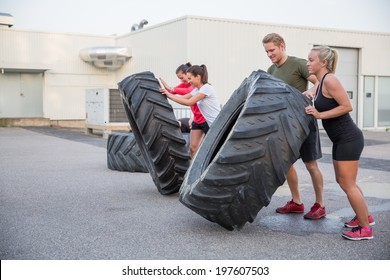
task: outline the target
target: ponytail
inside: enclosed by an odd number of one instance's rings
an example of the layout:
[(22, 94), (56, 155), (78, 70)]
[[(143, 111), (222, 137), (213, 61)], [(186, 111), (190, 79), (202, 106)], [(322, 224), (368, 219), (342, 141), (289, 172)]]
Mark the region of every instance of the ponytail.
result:
[(190, 62), (185, 63), (187, 64), (183, 64), (179, 66), (176, 70), (176, 74), (180, 73), (178, 72), (183, 72), (185, 74), (187, 71), (192, 65)]
[(332, 73), (336, 73), (335, 72), (338, 60), (338, 52), (334, 49), (327, 46), (317, 46), (312, 48), (312, 50), (320, 52), (319, 53), (318, 56), (321, 61), (327, 61), (327, 65), (326, 66), (328, 70)]
[(203, 75), (201, 77), (202, 83), (204, 84), (208, 83), (208, 73), (206, 65), (203, 64), (199, 67), (201, 67), (203, 71)]
[(199, 75), (201, 76), (201, 81), (203, 84), (207, 84), (208, 82), (208, 73), (206, 65), (202, 64), (203, 65), (194, 65), (190, 67), (187, 71), (187, 73), (191, 73), (195, 77)]

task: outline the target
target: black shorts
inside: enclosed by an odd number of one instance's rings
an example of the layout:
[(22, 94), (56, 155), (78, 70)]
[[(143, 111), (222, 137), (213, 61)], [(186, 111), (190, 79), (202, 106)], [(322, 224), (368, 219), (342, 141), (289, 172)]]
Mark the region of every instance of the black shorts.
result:
[(198, 124), (194, 122), (192, 122), (192, 125), (191, 130), (202, 130), (206, 135), (209, 129), (209, 126), (207, 122), (201, 123), (203, 124)]
[(307, 138), (303, 143), (300, 149), (300, 156), (303, 162), (307, 162), (320, 159), (322, 155), (319, 132), (317, 120), (313, 118), (313, 119), (309, 125), (310, 132)]
[(333, 160), (340, 161), (354, 161), (359, 160), (364, 147), (364, 140), (363, 136), (356, 139), (356, 140), (344, 143), (334, 143), (333, 145), (332, 152), (332, 156)]

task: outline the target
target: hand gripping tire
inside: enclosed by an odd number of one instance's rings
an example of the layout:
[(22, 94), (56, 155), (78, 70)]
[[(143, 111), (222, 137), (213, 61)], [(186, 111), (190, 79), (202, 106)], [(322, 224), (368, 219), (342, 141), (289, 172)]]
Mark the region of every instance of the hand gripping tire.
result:
[(178, 192), (190, 162), (190, 158), (189, 151), (186, 147), (186, 142), (183, 137), (178, 122), (175, 117), (172, 106), (169, 104), (166, 98), (159, 90), (159, 84), (157, 80), (151, 72), (144, 72), (128, 76), (118, 84), (120, 92), (129, 121), (131, 127), (150, 174), (160, 193), (164, 195), (170, 194)]
[(304, 108), (311, 102), (297, 90), (263, 71), (259, 70), (250, 75), (233, 94), (223, 108), (208, 132), (202, 144), (194, 158), (183, 182), (179, 198), (183, 204), (205, 218), (220, 225), (229, 230), (243, 227), (246, 222), (252, 222), (262, 207), (268, 205), (272, 196), (278, 187), (284, 183), (285, 175), (291, 166), (299, 157), (299, 151), (302, 144), (309, 134), (309, 124), (313, 117), (306, 115)]
[(137, 144), (133, 133), (113, 133), (109, 135), (107, 143), (107, 164), (108, 168), (112, 170), (134, 172), (142, 172), (147, 173), (148, 171), (143, 157)]

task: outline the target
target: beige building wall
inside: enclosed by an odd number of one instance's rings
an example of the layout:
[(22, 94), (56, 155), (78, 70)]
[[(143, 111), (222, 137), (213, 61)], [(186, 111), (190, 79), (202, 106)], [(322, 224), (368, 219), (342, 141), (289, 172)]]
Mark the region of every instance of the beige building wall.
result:
[[(52, 33), (0, 28), (0, 68), (6, 71), (34, 72), (43, 73), (43, 105), (44, 117), (54, 120), (85, 120), (85, 90), (92, 88), (117, 88), (117, 83), (129, 75), (144, 71), (151, 71), (158, 77), (162, 77), (172, 86), (180, 83), (175, 74), (176, 67), (189, 61), (194, 64), (207, 64), (209, 71), (209, 81), (216, 89), (223, 105), (233, 92), (252, 71), (260, 69), (266, 70), (270, 66), (270, 62), (263, 49), (261, 41), (264, 35), (271, 32), (280, 33), (286, 40), (288, 54), (305, 58), (313, 45), (324, 44), (335, 47), (358, 49), (358, 100), (359, 124), (361, 124), (363, 112), (363, 86), (364, 76), (383, 77), (390, 77), (390, 34), (314, 28), (309, 27), (268, 24), (253, 22), (190, 16), (186, 16), (149, 27), (117, 37), (113, 36), (96, 36), (81, 34)], [(99, 69), (79, 58), (80, 49), (103, 46), (130, 47), (132, 56), (119, 70)]]
[(120, 69), (116, 73), (116, 80), (119, 81), (131, 74), (146, 71), (152, 71), (157, 77), (162, 75), (168, 82), (177, 83), (178, 81), (175, 75), (175, 71), (178, 65), (187, 62), (188, 58), (188, 36), (186, 18), (181, 19), (175, 20), (162, 24), (130, 33), (116, 38), (116, 45), (128, 47), (132, 48), (132, 58)]
[[(132, 51), (132, 58), (120, 69), (116, 73), (116, 80), (119, 82), (126, 77), (132, 74), (150, 70), (154, 74), (156, 78), (162, 77), (169, 85), (174, 86), (180, 82), (176, 76), (175, 72), (178, 66), (189, 61), (189, 51), (188, 47), (189, 37), (187, 20), (185, 17), (174, 20), (152, 27), (143, 29), (117, 38), (115, 43), (119, 46), (124, 46), (131, 47)], [(189, 108), (173, 102), (170, 102), (174, 108)]]
[[(18, 72), (24, 73), (35, 72), (44, 72), (42, 81), (43, 85), (43, 117), (53, 120), (72, 120), (85, 119), (85, 89), (100, 87), (107, 88), (116, 86), (115, 77), (114, 72), (96, 68), (80, 59), (79, 54), (80, 49), (98, 45), (99, 46), (113, 46), (115, 43), (114, 37), (108, 36), (95, 36), (79, 34), (53, 33), (22, 30), (6, 29), (0, 29), (0, 67), (5, 74), (9, 72), (13, 73)], [(10, 104), (5, 104), (5, 106), (10, 106)]]
[(384, 76), (390, 77), (390, 34), (314, 28), (310, 27), (269, 24), (223, 19), (190, 16), (186, 16), (166, 23), (125, 35), (117, 39), (117, 44), (131, 46), (133, 51), (133, 58), (117, 75), (117, 81), (129, 74), (147, 70), (154, 72), (158, 76), (163, 76), (172, 85), (179, 83), (173, 72), (179, 64), (189, 61), (195, 64), (206, 64), (209, 71), (209, 81), (217, 89), (222, 105), (226, 102), (232, 93), (251, 72), (258, 69), (267, 70), (271, 63), (266, 55), (262, 46), (262, 38), (267, 34), (273, 32), (279, 33), (285, 38), (289, 55), (306, 58), (311, 48), (315, 45), (326, 45), (338, 48), (354, 49), (358, 51), (357, 88), (357, 104), (356, 113), (359, 126), (362, 126), (363, 116), (363, 86), (364, 76), (368, 75), (377, 77)]
[(270, 61), (264, 52), (261, 41), (266, 34), (273, 32), (281, 34), (286, 40), (288, 54), (299, 57), (306, 58), (312, 46), (325, 44), (333, 47), (354, 48), (359, 49), (359, 75), (390, 76), (390, 34), (374, 33), (294, 26), (266, 24), (261, 23), (188, 16), (159, 25), (124, 35), (116, 39), (118, 46), (126, 45), (132, 47), (133, 57), (116, 75), (117, 81), (132, 73), (148, 70), (166, 76), (169, 82), (175, 83), (174, 71), (179, 64), (189, 61), (195, 64), (207, 64), (210, 74), (210, 82), (219, 90), (223, 104), (230, 95), (253, 70), (262, 69), (266, 71), (270, 65)]

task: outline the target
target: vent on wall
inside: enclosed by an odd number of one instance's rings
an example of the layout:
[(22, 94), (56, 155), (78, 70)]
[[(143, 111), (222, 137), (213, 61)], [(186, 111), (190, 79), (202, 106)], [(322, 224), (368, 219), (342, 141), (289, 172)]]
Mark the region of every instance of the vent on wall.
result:
[(123, 66), (127, 59), (131, 58), (131, 53), (130, 49), (126, 47), (121, 47), (109, 46), (107, 47), (95, 47), (87, 48), (80, 50), (79, 55), (82, 60), (86, 62), (91, 63), (96, 67), (101, 68), (106, 68), (110, 70), (114, 70), (118, 69)]
[(13, 26), (14, 24), (14, 19), (12, 15), (7, 13), (1, 13), (0, 11), (0, 26), (8, 26), (9, 28)]

